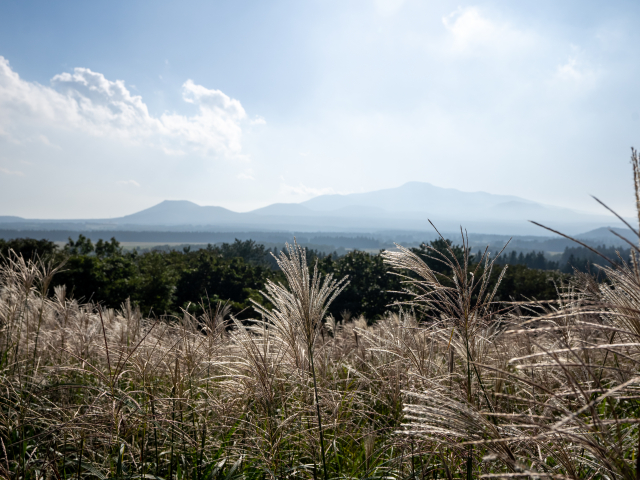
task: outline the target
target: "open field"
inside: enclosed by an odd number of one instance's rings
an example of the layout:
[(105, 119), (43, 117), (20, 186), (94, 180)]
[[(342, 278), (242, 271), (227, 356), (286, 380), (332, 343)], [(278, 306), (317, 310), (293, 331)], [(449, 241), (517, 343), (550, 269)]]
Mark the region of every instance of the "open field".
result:
[(16, 258), (2, 269), (2, 334), (1, 475), (14, 478), (272, 478), (472, 478), (476, 477), (595, 478), (635, 478), (638, 453), (638, 299), (640, 271), (630, 266), (607, 270), (612, 286), (595, 284), (582, 276), (582, 283), (565, 287), (560, 301), (547, 305), (496, 305), (486, 284), (491, 264), (469, 273), (465, 264), (451, 266), (457, 286), (449, 287), (410, 250), (386, 253), (386, 261), (406, 276), (412, 304), (369, 327), (365, 319), (323, 319), (325, 308), (340, 289), (340, 284), (309, 273), (303, 250), (294, 246), (278, 259), (289, 286), (268, 284), (266, 294), (273, 309), (261, 309), (256, 321), (243, 324), (229, 317), (223, 305), (208, 307), (203, 315), (169, 319), (145, 319), (128, 303), (119, 310), (105, 310), (67, 298), (63, 287), (45, 298), (53, 270)]
[[(381, 252), (381, 261), (402, 280), (403, 301), (376, 322), (344, 312), (341, 319), (326, 313), (351, 279), (324, 275), (306, 258), (307, 250), (294, 243), (276, 257), (282, 281), (267, 278), (260, 302), (252, 298), (255, 316), (238, 321), (227, 304), (203, 301), (199, 309), (184, 308), (182, 315), (147, 318), (127, 299), (118, 310), (71, 299), (64, 284), (51, 287), (59, 266), (41, 259), (27, 260), (11, 251), (0, 267), (0, 474), (3, 478), (28, 479), (150, 478), (182, 480), (308, 478), (445, 479), (464, 478), (637, 479), (640, 471), (640, 266), (635, 245), (628, 261), (621, 256), (600, 269), (607, 281), (597, 283), (591, 275), (558, 276), (557, 299), (543, 302), (500, 299), (496, 295), (508, 268), (499, 269), (488, 249), (473, 256), (465, 237), (461, 247), (444, 240), (416, 249), (401, 248)], [(633, 160), (636, 195), (640, 199), (640, 159), (634, 151)], [(118, 247), (116, 241), (95, 246), (101, 250)], [(72, 246), (80, 249), (90, 245), (83, 239)]]

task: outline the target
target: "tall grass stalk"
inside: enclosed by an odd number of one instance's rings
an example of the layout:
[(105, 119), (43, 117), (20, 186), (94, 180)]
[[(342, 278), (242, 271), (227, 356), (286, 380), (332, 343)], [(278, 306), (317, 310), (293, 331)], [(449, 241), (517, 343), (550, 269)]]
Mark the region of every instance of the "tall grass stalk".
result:
[(314, 350), (323, 319), (330, 304), (342, 290), (346, 284), (346, 278), (337, 282), (330, 274), (323, 281), (315, 264), (313, 274), (310, 274), (305, 250), (295, 243), (292, 245), (287, 244), (284, 251), (275, 260), (287, 279), (288, 287), (269, 281), (265, 288), (264, 297), (275, 306), (272, 310), (268, 310), (255, 302), (255, 306), (275, 331), (282, 334), (284, 340), (289, 342), (288, 347), (293, 351), (298, 352), (301, 345), (309, 360), (309, 365), (312, 377), (324, 479), (328, 480), (324, 436), (322, 425), (321, 405), (318, 390), (314, 357)]

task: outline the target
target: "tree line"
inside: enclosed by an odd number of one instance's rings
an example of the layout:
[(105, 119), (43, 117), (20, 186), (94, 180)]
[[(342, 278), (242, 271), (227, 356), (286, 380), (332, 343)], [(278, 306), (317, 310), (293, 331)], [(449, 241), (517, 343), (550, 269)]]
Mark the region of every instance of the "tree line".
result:
[[(277, 249), (270, 250), (252, 240), (210, 245), (203, 249), (191, 250), (188, 246), (180, 250), (139, 252), (124, 250), (116, 239), (93, 241), (81, 235), (75, 240), (71, 239), (61, 248), (47, 240), (24, 239), (0, 240), (0, 254), (6, 258), (10, 249), (28, 259), (37, 255), (42, 259), (65, 263), (51, 286), (64, 285), (68, 295), (80, 300), (96, 302), (110, 308), (119, 308), (128, 299), (139, 307), (144, 315), (180, 315), (183, 310), (198, 313), (215, 302), (227, 302), (233, 312), (241, 318), (253, 316), (252, 301), (265, 304), (260, 292), (268, 279), (279, 281), (283, 279), (272, 254), (278, 254)], [(349, 284), (332, 305), (330, 312), (336, 318), (362, 315), (371, 322), (407, 298), (403, 291), (407, 285), (383, 263), (381, 255), (355, 250), (341, 256), (308, 250), (307, 258), (311, 266), (316, 264), (320, 272), (340, 278), (349, 276)], [(498, 260), (492, 274), (494, 285), (507, 263), (508, 268), (497, 291), (496, 300), (518, 300), (528, 299), (549, 300), (557, 298), (556, 286), (567, 278), (568, 271), (558, 268), (558, 263), (549, 263), (541, 252), (522, 254), (511, 252)], [(451, 251), (459, 262), (465, 253), (462, 247), (454, 244), (449, 240), (438, 239), (411, 250), (423, 258), (432, 269), (442, 275), (444, 283), (449, 268), (434, 253), (451, 257)], [(567, 261), (587, 270), (593, 260), (578, 249), (566, 249)]]
[[(555, 270), (564, 273), (571, 274), (577, 271), (584, 273), (590, 273), (598, 275), (599, 271), (598, 266), (606, 266), (611, 264), (593, 251), (581, 246), (575, 247), (566, 247), (562, 254), (558, 256), (557, 260), (548, 258), (542, 251), (523, 252), (511, 251), (500, 256), (495, 262), (501, 265), (523, 265), (531, 269), (546, 270)], [(611, 246), (601, 245), (593, 248), (598, 252), (612, 261), (613, 263), (620, 264), (624, 261), (629, 261), (631, 254), (631, 248), (622, 248)]]

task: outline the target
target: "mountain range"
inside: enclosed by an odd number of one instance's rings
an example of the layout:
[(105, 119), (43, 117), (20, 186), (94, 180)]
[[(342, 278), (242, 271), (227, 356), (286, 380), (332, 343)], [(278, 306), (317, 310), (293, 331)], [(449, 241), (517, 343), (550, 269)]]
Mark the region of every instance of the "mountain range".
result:
[(459, 190), (439, 187), (423, 182), (409, 182), (399, 187), (363, 193), (322, 195), (300, 203), (277, 203), (248, 212), (235, 212), (219, 206), (201, 206), (187, 200), (166, 200), (149, 208), (123, 217), (106, 219), (52, 220), (25, 219), (13, 216), (0, 216), (0, 228), (31, 229), (35, 228), (93, 230), (98, 229), (207, 231), (232, 229), (238, 231), (260, 230), (267, 231), (370, 232), (395, 230), (410, 231), (432, 230), (429, 219), (442, 231), (459, 231), (461, 225), (469, 232), (515, 235), (546, 235), (545, 231), (527, 221), (534, 220), (553, 228), (559, 228), (570, 234), (578, 233), (608, 225), (614, 220), (612, 216), (596, 215), (538, 203), (515, 196), (497, 195), (484, 192), (464, 192)]

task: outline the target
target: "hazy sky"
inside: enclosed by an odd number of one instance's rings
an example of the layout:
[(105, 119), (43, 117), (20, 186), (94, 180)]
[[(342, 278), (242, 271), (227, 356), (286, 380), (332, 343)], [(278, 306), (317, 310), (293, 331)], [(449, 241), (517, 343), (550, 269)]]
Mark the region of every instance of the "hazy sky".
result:
[(318, 194), (358, 192), (394, 187), (415, 180), (465, 190), (517, 195), (541, 202), (601, 212), (587, 194), (595, 194), (628, 215), (633, 209), (629, 158), (631, 145), (640, 148), (640, 1), (491, 1), (467, 2), (401, 0), (181, 1), (4, 1), (0, 2), (0, 214), (42, 218), (103, 217), (126, 215), (166, 199), (182, 199), (244, 211), (276, 202), (300, 202)]

